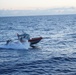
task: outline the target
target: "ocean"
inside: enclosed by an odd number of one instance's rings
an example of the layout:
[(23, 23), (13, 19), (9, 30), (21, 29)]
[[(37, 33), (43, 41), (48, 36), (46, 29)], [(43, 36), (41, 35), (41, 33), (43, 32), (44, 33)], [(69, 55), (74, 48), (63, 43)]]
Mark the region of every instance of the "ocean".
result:
[[(9, 17), (0, 17), (0, 41), (6, 41), (7, 40), (12, 38), (13, 39), (17, 37), (17, 33), (22, 33), (22, 31), (23, 31), (29, 34), (31, 38), (38, 37), (43, 37), (43, 38), (36, 46), (36, 48), (22, 49), (0, 49), (0, 75), (76, 75), (76, 15), (49, 15), (45, 16), (27, 16)], [(0, 42), (1, 43), (3, 42)]]

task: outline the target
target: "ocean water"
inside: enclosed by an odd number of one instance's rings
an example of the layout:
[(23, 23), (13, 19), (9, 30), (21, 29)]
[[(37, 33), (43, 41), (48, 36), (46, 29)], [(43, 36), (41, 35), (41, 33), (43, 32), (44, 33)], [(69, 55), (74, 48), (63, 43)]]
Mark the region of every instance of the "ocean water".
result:
[[(15, 39), (17, 35), (17, 33), (22, 33), (22, 31), (24, 31), (29, 34), (31, 38), (36, 37), (40, 37), (40, 36), (44, 37), (36, 46), (36, 48), (23, 49), (17, 50), (19, 49), (0, 49), (0, 75), (76, 75), (76, 15), (54, 15), (50, 16), (30, 16), (12, 17), (0, 17), (0, 41), (7, 41), (5, 40), (11, 39), (9, 38)], [(0, 42), (1, 43), (3, 42)]]

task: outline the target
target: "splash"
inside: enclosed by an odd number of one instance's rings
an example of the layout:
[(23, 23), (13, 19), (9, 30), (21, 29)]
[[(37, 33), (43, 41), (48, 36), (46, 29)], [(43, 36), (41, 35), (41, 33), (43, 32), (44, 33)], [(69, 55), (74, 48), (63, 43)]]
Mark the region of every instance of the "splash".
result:
[(21, 43), (20, 41), (12, 42), (11, 41), (8, 45), (4, 44), (1, 44), (0, 47), (1, 48), (5, 49), (3, 48), (8, 49), (29, 49), (30, 47), (30, 41), (29, 43), (27, 39), (26, 42)]

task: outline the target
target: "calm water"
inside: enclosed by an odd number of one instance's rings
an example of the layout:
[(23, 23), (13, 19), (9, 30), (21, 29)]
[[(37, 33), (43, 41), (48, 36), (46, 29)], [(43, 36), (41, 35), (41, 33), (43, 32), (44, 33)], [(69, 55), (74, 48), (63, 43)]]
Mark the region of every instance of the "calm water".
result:
[(38, 44), (37, 43), (37, 48), (31, 48), (27, 50), (20, 50), (4, 49), (0, 49), (0, 75), (76, 75), (76, 15), (63, 15), (61, 16), (38, 16), (16, 17), (0, 17), (0, 40), (6, 40), (12, 38), (16, 38), (16, 34), (18, 33), (22, 33), (22, 29), (23, 30), (28, 33), (29, 33), (31, 37), (39, 37), (37, 36), (48, 37), (44, 39)]

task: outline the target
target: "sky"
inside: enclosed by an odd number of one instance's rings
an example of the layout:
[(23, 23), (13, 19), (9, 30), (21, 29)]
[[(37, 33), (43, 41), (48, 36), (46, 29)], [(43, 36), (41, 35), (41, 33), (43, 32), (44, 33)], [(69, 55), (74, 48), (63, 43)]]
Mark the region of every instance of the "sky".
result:
[(24, 16), (29, 15), (42, 15), (42, 14), (46, 15), (57, 14), (76, 14), (76, 0), (0, 0), (0, 16), (15, 16), (13, 15), (17, 16), (15, 15), (20, 16), (18, 15), (22, 16), (21, 15), (23, 16), (26, 15)]

